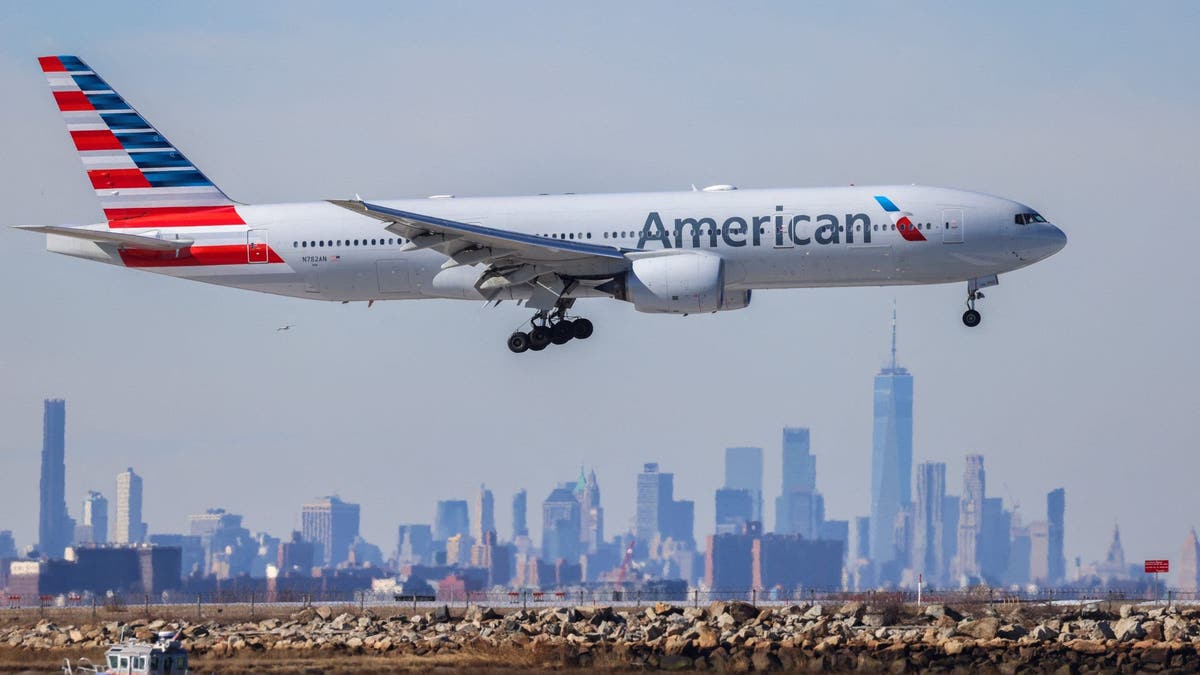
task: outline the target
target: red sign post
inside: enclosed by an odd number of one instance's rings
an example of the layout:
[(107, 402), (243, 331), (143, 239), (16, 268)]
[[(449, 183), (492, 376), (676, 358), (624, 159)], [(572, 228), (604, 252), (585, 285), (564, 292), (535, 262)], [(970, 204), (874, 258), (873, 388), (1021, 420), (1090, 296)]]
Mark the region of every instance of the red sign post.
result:
[(1144, 560), (1144, 569), (1145, 573), (1155, 575), (1154, 580), (1155, 602), (1158, 602), (1158, 588), (1157, 575), (1161, 573), (1169, 573), (1169, 560), (1156, 559), (1154, 560)]

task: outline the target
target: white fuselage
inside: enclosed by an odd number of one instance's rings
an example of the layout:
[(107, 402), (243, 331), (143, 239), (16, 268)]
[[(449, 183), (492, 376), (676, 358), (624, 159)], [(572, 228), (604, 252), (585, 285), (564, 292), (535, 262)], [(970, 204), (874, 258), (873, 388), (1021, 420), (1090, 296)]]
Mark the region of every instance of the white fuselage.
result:
[[(857, 187), (478, 198), (449, 198), (379, 201), (383, 206), (496, 229), (637, 251), (668, 249), (703, 250), (724, 258), (726, 287), (731, 290), (839, 286), (934, 284), (985, 278), (1027, 266), (1062, 249), (1066, 236), (1049, 222), (1021, 223), (1020, 214), (1032, 211), (1018, 202), (968, 191), (922, 186)], [(194, 240), (189, 257), (132, 254), (111, 245), (49, 235), (48, 247), (54, 251), (199, 281), (282, 295), (336, 301), (436, 298), (483, 299), (476, 285), (484, 266), (463, 265), (442, 269), (449, 258), (432, 250), (402, 250), (403, 240), (375, 220), (326, 202), (236, 206), (244, 225), (199, 226), (155, 228), (154, 237), (178, 235)], [(604, 296), (592, 286), (583, 283), (570, 291), (568, 297)], [(883, 195), (908, 219), (897, 227), (898, 214), (885, 209), (876, 197)], [(518, 299), (530, 291), (523, 285), (506, 289), (501, 297)], [(596, 279), (607, 275), (597, 266)]]

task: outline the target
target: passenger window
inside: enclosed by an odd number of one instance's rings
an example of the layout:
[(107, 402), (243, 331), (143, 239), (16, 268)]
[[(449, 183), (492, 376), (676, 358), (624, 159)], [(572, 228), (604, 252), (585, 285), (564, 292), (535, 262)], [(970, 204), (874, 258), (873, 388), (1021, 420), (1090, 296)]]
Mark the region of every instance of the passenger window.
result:
[(301, 246), (306, 248), (308, 246), (308, 242), (304, 241), (306, 242), (301, 242)]
[(320, 247), (324, 247), (324, 241), (320, 241), (318, 242)]
[(589, 231), (586, 236), (587, 239), (591, 239), (592, 237), (591, 233)]

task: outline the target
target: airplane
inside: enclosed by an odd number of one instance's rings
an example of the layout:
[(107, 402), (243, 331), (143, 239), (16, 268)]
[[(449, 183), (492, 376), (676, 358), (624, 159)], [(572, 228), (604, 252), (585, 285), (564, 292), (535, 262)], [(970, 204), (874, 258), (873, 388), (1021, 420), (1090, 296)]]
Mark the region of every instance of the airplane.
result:
[(233, 201), (79, 57), (64, 55), (38, 59), (105, 216), (95, 225), (16, 226), (47, 235), (48, 251), (180, 278), (292, 297), (344, 302), (436, 298), (517, 302), (534, 311), (527, 330), (517, 330), (506, 339), (511, 352), (537, 351), (593, 335), (593, 322), (571, 313), (578, 299), (605, 298), (628, 302), (639, 312), (683, 315), (738, 310), (750, 305), (752, 291), (789, 288), (966, 283), (964, 325), (979, 326), (981, 290), (999, 283), (998, 276), (1045, 259), (1065, 247), (1066, 234), (1029, 206), (1004, 198), (952, 188), (905, 185), (740, 190), (728, 184), (676, 192), (459, 198), (449, 195), (397, 200), (334, 199), (299, 203), (251, 205)]

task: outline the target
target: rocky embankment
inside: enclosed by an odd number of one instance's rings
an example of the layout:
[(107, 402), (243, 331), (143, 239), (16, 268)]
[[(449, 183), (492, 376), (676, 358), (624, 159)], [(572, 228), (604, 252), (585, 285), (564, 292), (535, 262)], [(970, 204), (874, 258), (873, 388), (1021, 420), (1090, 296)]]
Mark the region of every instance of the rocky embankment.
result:
[[(873, 608), (859, 603), (763, 608), (733, 601), (697, 608), (660, 604), (646, 609), (570, 608), (500, 612), (476, 607), (457, 617), (444, 608), (434, 612), (390, 618), (339, 613), (327, 607), (305, 609), (287, 618), (228, 624), (206, 622), (132, 621), (73, 626), (42, 621), (35, 626), (0, 627), (0, 647), (10, 650), (96, 653), (121, 636), (149, 639), (155, 631), (179, 628), (183, 644), (203, 663), (215, 665), (227, 658), (390, 657), (420, 658), (451, 654), (495, 655), (494, 665), (537, 663), (549, 668), (566, 667), (687, 669), (868, 671), (967, 670), (987, 672), (1200, 671), (1200, 610), (1125, 606), (1116, 613), (1095, 605), (1058, 610), (1043, 608), (984, 608), (966, 615), (946, 606)], [(536, 656), (536, 660), (507, 658), (517, 654)]]

